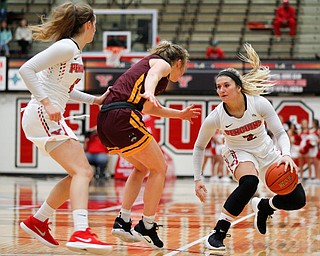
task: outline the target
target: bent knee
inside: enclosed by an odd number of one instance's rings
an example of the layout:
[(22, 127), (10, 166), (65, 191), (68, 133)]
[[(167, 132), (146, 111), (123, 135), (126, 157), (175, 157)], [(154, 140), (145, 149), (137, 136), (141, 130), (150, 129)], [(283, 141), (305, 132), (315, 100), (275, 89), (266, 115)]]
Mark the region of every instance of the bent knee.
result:
[(161, 175), (166, 176), (167, 171), (168, 167), (168, 165), (165, 161), (161, 166), (155, 166), (154, 168), (150, 168), (150, 173), (156, 173)]
[(302, 197), (304, 198), (301, 197), (300, 199), (297, 200), (297, 207), (300, 207), (296, 209), (300, 209), (303, 208), (306, 204), (306, 197)]
[(147, 169), (139, 169), (135, 167), (133, 171), (134, 172), (135, 172), (140, 175), (144, 177), (149, 173), (149, 170)]
[(89, 165), (88, 167), (84, 168), (80, 168), (75, 171), (72, 176), (76, 175), (79, 176), (86, 178), (88, 178), (90, 180), (93, 178), (94, 172), (91, 166)]
[(296, 201), (296, 205), (297, 209), (299, 209), (303, 208), (306, 204), (306, 197), (305, 192), (301, 184), (302, 183), (299, 183), (293, 192), (293, 199), (291, 199)]
[(306, 197), (305, 192), (300, 182), (295, 189), (290, 193), (286, 195), (276, 195), (273, 199), (273, 203), (276, 208), (286, 210), (297, 210), (303, 208), (306, 204)]
[(296, 204), (295, 203), (296, 209), (300, 209), (304, 207), (306, 204), (306, 196), (304, 192), (305, 191), (301, 192), (297, 195), (296, 196), (295, 198)]

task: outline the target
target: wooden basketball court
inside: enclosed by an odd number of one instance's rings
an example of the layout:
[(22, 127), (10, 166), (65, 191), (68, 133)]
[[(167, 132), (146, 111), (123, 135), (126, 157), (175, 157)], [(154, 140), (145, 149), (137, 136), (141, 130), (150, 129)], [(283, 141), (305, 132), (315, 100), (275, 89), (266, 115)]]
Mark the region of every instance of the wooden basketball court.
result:
[[(129, 244), (121, 241), (110, 234), (114, 220), (120, 210), (124, 186), (124, 182), (116, 182), (112, 180), (100, 183), (92, 182), (90, 189), (89, 210), (89, 219), (90, 225), (99, 238), (114, 246), (111, 255), (137, 255), (141, 256), (180, 255), (248, 255), (252, 256), (299, 255), (320, 255), (320, 185), (308, 184), (304, 185), (307, 195), (307, 206), (301, 210), (289, 212), (279, 211), (275, 213), (269, 223), (266, 236), (261, 235), (253, 228), (253, 216), (251, 208), (247, 206), (240, 217), (233, 223), (229, 232), (232, 236), (224, 241), (229, 250), (223, 253), (207, 250), (204, 245), (205, 238), (214, 226), (219, 215), (222, 206), (226, 198), (236, 186), (236, 183), (211, 183), (207, 180), (208, 200), (206, 205), (201, 204), (194, 193), (193, 179), (175, 179), (167, 182), (158, 212), (157, 219), (158, 224), (164, 226), (159, 228), (159, 235), (165, 243), (164, 250), (153, 250), (140, 243)], [(69, 203), (65, 203), (52, 218), (52, 234), (60, 243), (60, 247), (53, 249), (45, 246), (33, 239), (19, 227), (19, 222), (34, 212), (45, 199), (51, 189), (58, 179), (57, 177), (50, 178), (40, 177), (36, 178), (9, 176), (0, 176), (0, 255), (79, 255), (67, 249), (65, 244), (73, 231), (72, 216)], [(132, 217), (134, 226), (141, 217), (143, 204), (141, 195), (134, 207)], [(268, 196), (268, 192), (260, 187), (259, 192), (260, 196)]]

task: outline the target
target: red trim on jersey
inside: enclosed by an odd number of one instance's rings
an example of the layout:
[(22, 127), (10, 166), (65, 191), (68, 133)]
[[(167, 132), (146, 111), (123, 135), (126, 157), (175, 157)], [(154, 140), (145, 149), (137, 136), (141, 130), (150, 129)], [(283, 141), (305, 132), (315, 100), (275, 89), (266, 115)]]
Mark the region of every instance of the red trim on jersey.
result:
[(42, 110), (42, 106), (39, 106), (38, 109), (38, 115), (41, 123), (43, 127), (47, 134), (47, 136), (51, 137), (51, 134), (49, 132), (49, 128), (44, 118), (43, 112)]

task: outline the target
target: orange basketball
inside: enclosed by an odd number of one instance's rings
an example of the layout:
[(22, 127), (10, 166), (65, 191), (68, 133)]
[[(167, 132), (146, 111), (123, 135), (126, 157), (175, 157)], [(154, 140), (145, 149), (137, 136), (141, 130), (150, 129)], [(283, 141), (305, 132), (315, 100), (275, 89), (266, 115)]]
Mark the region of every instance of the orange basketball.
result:
[(285, 164), (280, 164), (277, 168), (277, 163), (275, 163), (270, 166), (266, 172), (265, 178), (266, 184), (271, 191), (277, 194), (282, 195), (288, 194), (294, 190), (298, 183), (298, 176), (296, 172), (291, 173), (290, 169), (286, 172), (284, 168)]

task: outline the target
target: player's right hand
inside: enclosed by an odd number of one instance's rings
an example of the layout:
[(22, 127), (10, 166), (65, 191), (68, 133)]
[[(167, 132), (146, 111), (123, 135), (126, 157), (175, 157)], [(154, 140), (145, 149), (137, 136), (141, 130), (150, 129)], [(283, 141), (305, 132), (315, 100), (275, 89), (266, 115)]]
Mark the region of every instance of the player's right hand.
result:
[(53, 121), (57, 122), (61, 120), (62, 116), (62, 114), (57, 107), (53, 105), (49, 98), (46, 98), (41, 101), (41, 102), (43, 105), (46, 112), (49, 117), (50, 120)]
[(195, 191), (196, 195), (202, 203), (205, 203), (206, 202), (206, 198), (207, 190), (205, 186), (201, 180), (197, 180), (196, 182), (195, 180)]

